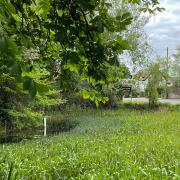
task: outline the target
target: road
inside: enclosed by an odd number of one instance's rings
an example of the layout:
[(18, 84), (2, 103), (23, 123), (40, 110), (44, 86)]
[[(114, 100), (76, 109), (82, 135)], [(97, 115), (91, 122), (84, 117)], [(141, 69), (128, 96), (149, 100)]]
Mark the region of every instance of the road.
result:
[[(176, 104), (180, 104), (180, 99), (159, 99), (159, 102), (164, 103), (168, 103), (176, 105)], [(148, 98), (132, 98), (132, 101), (135, 102), (148, 102)], [(123, 98), (124, 101), (131, 101), (131, 98)]]

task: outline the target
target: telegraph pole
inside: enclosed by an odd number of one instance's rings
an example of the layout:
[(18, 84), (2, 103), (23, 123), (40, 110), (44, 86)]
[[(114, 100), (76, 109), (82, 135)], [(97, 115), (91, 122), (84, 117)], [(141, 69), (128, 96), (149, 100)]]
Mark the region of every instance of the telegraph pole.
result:
[(167, 84), (168, 84), (169, 70), (169, 50), (167, 46), (167, 57), (166, 60), (167, 60), (166, 64), (167, 62), (166, 69), (167, 67), (166, 72), (167, 73), (166, 80), (165, 93), (165, 94), (166, 97), (164, 98), (168, 99), (168, 88)]

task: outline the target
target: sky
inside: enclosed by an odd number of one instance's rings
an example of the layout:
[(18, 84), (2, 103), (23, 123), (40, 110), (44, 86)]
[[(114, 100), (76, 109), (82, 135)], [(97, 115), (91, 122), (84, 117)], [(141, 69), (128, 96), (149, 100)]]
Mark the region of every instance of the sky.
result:
[(180, 45), (180, 0), (159, 0), (160, 2), (161, 7), (165, 7), (165, 11), (161, 13), (156, 14), (151, 17), (149, 23), (146, 25), (145, 30), (147, 33), (149, 37), (150, 44), (152, 47), (155, 53), (162, 56), (166, 56), (166, 52), (167, 46), (169, 49), (169, 55), (171, 55), (176, 52), (176, 49), (177, 45)]

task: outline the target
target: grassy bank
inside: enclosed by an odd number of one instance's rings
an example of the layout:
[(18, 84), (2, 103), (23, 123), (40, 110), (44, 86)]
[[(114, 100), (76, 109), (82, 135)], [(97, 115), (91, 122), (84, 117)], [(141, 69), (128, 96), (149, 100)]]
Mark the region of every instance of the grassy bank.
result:
[(23, 141), (17, 144), (5, 145), (0, 145), (0, 177), (5, 179), (9, 177), (19, 179), (106, 179), (180, 179), (180, 111), (176, 110), (172, 111), (142, 111), (125, 109), (121, 110), (115, 110), (111, 111), (107, 110), (96, 111), (96, 110), (85, 111), (81, 113), (74, 109), (75, 115), (71, 112), (71, 118), (79, 123), (74, 129), (69, 132), (63, 133), (57, 136), (29, 141)]

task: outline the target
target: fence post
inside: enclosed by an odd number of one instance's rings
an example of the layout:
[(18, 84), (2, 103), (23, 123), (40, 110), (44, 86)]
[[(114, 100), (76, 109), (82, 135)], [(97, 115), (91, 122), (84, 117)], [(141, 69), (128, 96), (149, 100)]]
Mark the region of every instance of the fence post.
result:
[(46, 136), (47, 130), (47, 119), (48, 118), (44, 117), (44, 136)]

